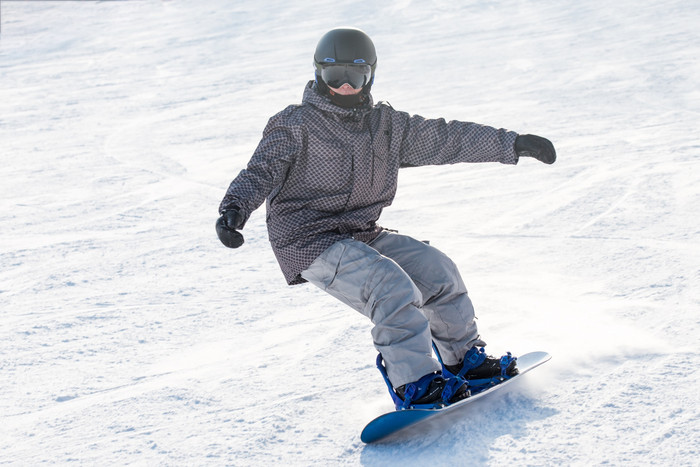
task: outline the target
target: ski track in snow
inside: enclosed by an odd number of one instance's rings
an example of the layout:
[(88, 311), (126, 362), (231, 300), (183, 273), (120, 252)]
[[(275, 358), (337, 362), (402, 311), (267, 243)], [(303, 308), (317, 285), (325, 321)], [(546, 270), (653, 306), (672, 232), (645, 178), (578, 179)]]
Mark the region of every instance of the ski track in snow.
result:
[[(1, 464), (184, 465), (426, 465), (698, 465), (700, 439), (698, 358), (700, 337), (700, 178), (699, 5), (686, 1), (592, 2), (479, 1), (301, 2), (147, 1), (139, 2), (2, 2), (0, 47), (0, 276)], [(236, 252), (221, 247), (214, 233), (215, 212), (229, 182), (246, 163), (269, 116), (301, 98), (316, 41), (329, 28), (341, 25), (361, 26), (373, 37), (380, 56), (374, 98), (423, 116), (475, 121), (552, 138), (560, 158), (551, 168), (527, 159), (515, 167), (479, 164), (402, 170), (398, 197), (379, 222), (425, 240), (447, 252), (463, 270), (490, 352), (548, 350), (554, 359), (500, 396), (477, 406), (452, 424), (417, 437), (366, 447), (358, 438), (364, 423), (393, 407), (375, 366), (368, 321), (309, 286), (286, 287), (267, 242), (263, 207), (253, 215), (245, 230), (246, 244)]]

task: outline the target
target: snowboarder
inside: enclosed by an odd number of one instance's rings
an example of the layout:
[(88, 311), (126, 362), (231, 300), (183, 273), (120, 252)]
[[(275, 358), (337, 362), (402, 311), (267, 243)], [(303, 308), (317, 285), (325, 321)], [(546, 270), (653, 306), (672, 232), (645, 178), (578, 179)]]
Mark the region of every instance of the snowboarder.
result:
[[(447, 370), (467, 380), (501, 375), (501, 359), (485, 355), (475, 321), (474, 308), (455, 264), (435, 247), (377, 225), (383, 207), (389, 206), (396, 195), (398, 168), (466, 162), (498, 162), (515, 165), (521, 157), (532, 157), (551, 165), (556, 159), (555, 149), (548, 139), (473, 123), (424, 118), (395, 110), (387, 103), (374, 104), (370, 93), (378, 60), (372, 40), (360, 29), (341, 28), (328, 31), (320, 40), (314, 53), (315, 79), (306, 85), (301, 104), (289, 106), (269, 120), (260, 143), (246, 167), (231, 183), (221, 203), (215, 231), (225, 246), (238, 249), (243, 243), (241, 231), (252, 212), (266, 201), (269, 240), (288, 284), (312, 283), (368, 317), (373, 322), (372, 338), (386, 366), (387, 375), (399, 398), (411, 404), (451, 403), (468, 396), (462, 379), (454, 378), (432, 357), (431, 342), (435, 343)], [(514, 360), (503, 368), (509, 376), (518, 373)]]

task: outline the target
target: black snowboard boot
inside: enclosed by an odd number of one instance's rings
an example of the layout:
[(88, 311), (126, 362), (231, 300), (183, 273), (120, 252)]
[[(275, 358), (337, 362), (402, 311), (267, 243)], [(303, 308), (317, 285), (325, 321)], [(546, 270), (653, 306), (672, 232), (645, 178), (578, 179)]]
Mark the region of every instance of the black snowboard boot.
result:
[(423, 377), (416, 382), (403, 385), (395, 388), (395, 393), (404, 403), (406, 408), (416, 405), (427, 405), (442, 406), (450, 404), (469, 397), (470, 393), (463, 381), (456, 380), (455, 378), (445, 379), (440, 373), (432, 373)]
[(463, 361), (455, 365), (446, 365), (445, 367), (450, 373), (460, 376), (468, 381), (483, 380), (502, 377), (511, 377), (518, 374), (518, 370), (516, 364), (516, 359), (511, 356), (510, 353), (500, 358), (495, 358), (486, 354), (484, 348), (473, 347), (466, 354)]

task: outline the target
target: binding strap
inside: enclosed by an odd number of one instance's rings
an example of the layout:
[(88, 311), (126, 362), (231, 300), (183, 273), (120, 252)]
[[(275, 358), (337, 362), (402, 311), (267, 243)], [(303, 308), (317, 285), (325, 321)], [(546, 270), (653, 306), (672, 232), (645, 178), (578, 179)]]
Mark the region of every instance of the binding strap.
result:
[[(403, 403), (401, 405), (400, 410), (406, 409), (414, 405), (413, 402), (424, 396), (427, 392), (432, 381), (438, 378), (442, 378), (441, 374), (437, 373), (431, 373), (422, 377), (416, 382), (406, 384)], [(446, 387), (442, 392), (441, 396), (444, 401)], [(451, 397), (451, 394), (447, 399), (448, 402)], [(425, 404), (429, 406), (434, 404)], [(424, 405), (423, 403), (418, 405)]]
[(462, 368), (456, 376), (464, 379), (467, 372), (472, 369), (480, 366), (486, 360), (487, 356), (484, 348), (472, 347), (465, 355)]
[(500, 360), (501, 377), (506, 378), (510, 378), (507, 374), (507, 370), (510, 365), (513, 361), (517, 360), (517, 358), (512, 356), (511, 352), (507, 352), (507, 354), (502, 356)]

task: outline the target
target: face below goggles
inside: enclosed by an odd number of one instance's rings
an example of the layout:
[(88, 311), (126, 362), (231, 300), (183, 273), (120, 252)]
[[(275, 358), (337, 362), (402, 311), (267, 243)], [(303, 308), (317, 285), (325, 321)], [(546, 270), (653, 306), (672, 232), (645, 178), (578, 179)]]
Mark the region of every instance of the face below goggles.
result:
[(324, 64), (321, 69), (321, 76), (324, 82), (331, 88), (340, 88), (343, 84), (347, 83), (355, 89), (360, 89), (369, 83), (372, 74), (370, 65), (366, 64), (349, 64), (334, 63), (330, 64)]

